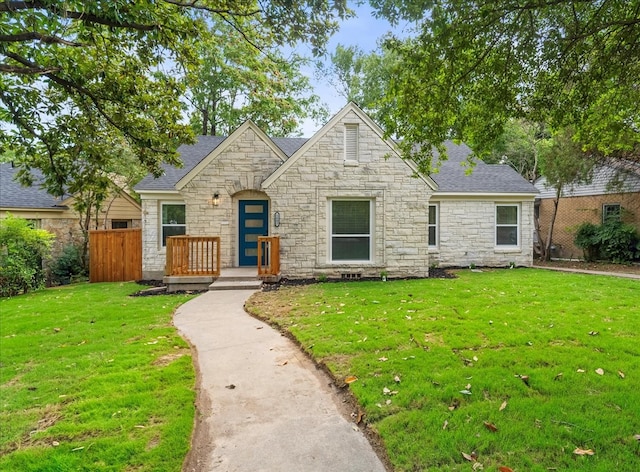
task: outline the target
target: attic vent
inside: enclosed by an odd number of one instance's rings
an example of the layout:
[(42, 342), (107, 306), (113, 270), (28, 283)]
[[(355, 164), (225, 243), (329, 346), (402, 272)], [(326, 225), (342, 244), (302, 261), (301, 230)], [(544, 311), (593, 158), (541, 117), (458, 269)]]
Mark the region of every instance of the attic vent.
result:
[(361, 278), (361, 274), (359, 273), (341, 273), (341, 279), (344, 280), (360, 279)]
[(358, 148), (359, 145), (358, 134), (359, 131), (358, 124), (345, 124), (345, 161), (350, 162), (357, 162), (359, 157)]

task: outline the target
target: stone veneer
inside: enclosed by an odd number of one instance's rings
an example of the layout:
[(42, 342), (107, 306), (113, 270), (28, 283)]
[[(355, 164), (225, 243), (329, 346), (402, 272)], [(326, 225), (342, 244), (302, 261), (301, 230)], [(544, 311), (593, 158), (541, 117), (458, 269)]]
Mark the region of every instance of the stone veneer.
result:
[[(468, 197), (456, 199), (439, 197), (439, 244), (437, 248), (428, 248), (428, 207), (434, 191), (425, 180), (415, 176), (412, 168), (393, 151), (358, 113), (350, 110), (324, 128), (297, 153), (281, 172), (277, 171), (286, 160), (255, 127), (243, 125), (205, 160), (194, 177), (179, 191), (142, 195), (143, 220), (143, 278), (162, 278), (166, 254), (159, 242), (159, 211), (161, 202), (183, 202), (186, 206), (187, 234), (194, 236), (221, 236), (221, 267), (237, 267), (238, 201), (245, 199), (269, 200), (269, 234), (280, 237), (281, 274), (287, 278), (330, 277), (379, 277), (384, 270), (390, 277), (427, 276), (430, 263), (444, 266), (508, 266), (511, 261), (520, 266), (530, 266), (532, 262), (533, 232), (533, 199), (529, 201)], [(331, 200), (348, 198), (373, 200), (373, 254), (370, 262), (344, 264), (330, 262), (329, 209)], [(516, 248), (496, 248), (495, 243), (495, 206), (497, 201), (520, 204), (520, 245)], [(357, 162), (345, 161), (345, 124), (359, 124), (359, 158)], [(213, 206), (211, 200), (214, 193), (220, 194), (219, 206)], [(280, 227), (274, 227), (274, 212), (280, 213)]]
[[(531, 266), (533, 261), (533, 220), (534, 200), (524, 201), (509, 199), (504, 197), (495, 199), (466, 197), (466, 199), (441, 199), (439, 202), (437, 194), (432, 197), (431, 204), (437, 204), (439, 208), (439, 240), (436, 248), (430, 248), (432, 263), (442, 267), (467, 267), (473, 265), (479, 266), (502, 267), (509, 266), (512, 262), (517, 266)], [(519, 208), (520, 230), (518, 246), (495, 246), (496, 204), (518, 204)]]
[[(322, 274), (332, 277), (350, 276), (379, 277), (383, 269), (391, 277), (424, 276), (428, 275), (429, 259), (427, 244), (427, 221), (429, 198), (432, 191), (424, 180), (413, 176), (413, 171), (408, 164), (392, 153), (392, 149), (356, 114), (351, 112), (315, 140), (313, 145), (264, 190), (271, 196), (272, 210), (280, 212), (281, 224), (279, 228), (270, 227), (271, 234), (280, 236), (282, 272), (284, 276), (316, 277)], [(329, 199), (368, 198), (374, 202), (373, 255), (371, 262), (346, 264), (332, 263), (329, 256)], [(345, 162), (344, 143), (344, 124), (359, 124), (359, 162)]]

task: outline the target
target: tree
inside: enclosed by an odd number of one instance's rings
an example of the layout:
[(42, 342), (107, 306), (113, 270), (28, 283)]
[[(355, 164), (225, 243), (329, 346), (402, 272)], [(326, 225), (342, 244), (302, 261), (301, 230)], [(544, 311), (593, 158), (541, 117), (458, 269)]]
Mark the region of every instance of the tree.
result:
[[(225, 1), (217, 0), (97, 0), (89, 2), (77, 0), (11, 0), (0, 3), (0, 119), (3, 124), (0, 147), (14, 149), (26, 174), (32, 166), (41, 168), (45, 174), (47, 189), (61, 196), (67, 183), (66, 166), (59, 163), (59, 156), (66, 160), (75, 146), (93, 145), (96, 140), (125, 141), (148, 171), (159, 174), (162, 162), (179, 164), (176, 150), (179, 144), (193, 141), (191, 128), (182, 122), (182, 105), (179, 101), (185, 87), (180, 77), (196, 63), (196, 45), (208, 36), (207, 22), (215, 18), (242, 32), (242, 22), (249, 19), (263, 26), (264, 37), (253, 38), (257, 48), (262, 40), (278, 44), (299, 40), (310, 42), (315, 51), (319, 51), (327, 38), (337, 27), (336, 19), (347, 13), (345, 0), (332, 1), (275, 0), (263, 2), (238, 0)], [(74, 118), (83, 119), (83, 126), (75, 131)], [(96, 159), (98, 154), (86, 154), (89, 159)]]
[(490, 154), (484, 158), (485, 163), (493, 163), (508, 164), (527, 180), (533, 182), (540, 176), (539, 161), (541, 149), (551, 137), (542, 123), (533, 123), (526, 120), (509, 119), (505, 124), (503, 133), (498, 138)]
[(208, 37), (197, 45), (198, 65), (189, 71), (185, 79), (188, 100), (194, 109), (190, 121), (195, 132), (204, 135), (228, 135), (245, 121), (251, 119), (270, 135), (287, 136), (297, 131), (302, 121), (307, 118), (318, 120), (326, 118), (327, 112), (316, 95), (309, 94), (310, 87), (309, 79), (299, 71), (308, 61), (295, 55), (285, 59), (272, 42), (262, 44), (261, 50), (254, 46), (255, 36), (265, 36), (259, 33), (260, 26), (248, 21), (242, 21), (242, 34), (229, 25), (219, 21), (214, 23)]
[(393, 53), (381, 43), (381, 53), (373, 52), (366, 54), (357, 46), (345, 46), (338, 44), (335, 50), (330, 56), (330, 65), (326, 67), (320, 67), (318, 73), (329, 81), (346, 100), (355, 102), (377, 122), (382, 123), (385, 116), (389, 115), (390, 109), (395, 105), (392, 99), (385, 100), (385, 92), (392, 75), (395, 64)]
[[(589, 154), (622, 155), (640, 161), (640, 90), (637, 79), (640, 75), (640, 0), (501, 0), (489, 2), (480, 0), (414, 1), (369, 0), (373, 7), (392, 22), (404, 19), (419, 22), (417, 36), (407, 39), (390, 38), (385, 44), (398, 56), (386, 98), (395, 104), (384, 123), (388, 134), (402, 137), (401, 150), (410, 157), (413, 143), (435, 144), (443, 152), (441, 144), (447, 138), (465, 140), (480, 158), (486, 156), (494, 146), (508, 119), (514, 118), (547, 123), (554, 133), (570, 126), (575, 132), (574, 137)], [(432, 155), (431, 146), (422, 146), (417, 159), (428, 169)]]
[(541, 244), (541, 259), (550, 261), (554, 227), (560, 199), (563, 190), (575, 184), (587, 182), (591, 179), (593, 169), (597, 161), (594, 157), (584, 153), (580, 144), (576, 141), (573, 131), (568, 128), (554, 135), (549, 145), (541, 153), (542, 160), (541, 164), (543, 174), (546, 178), (546, 185), (555, 190), (555, 196), (553, 202), (554, 206), (545, 242), (541, 235), (539, 222), (536, 218), (536, 228)]

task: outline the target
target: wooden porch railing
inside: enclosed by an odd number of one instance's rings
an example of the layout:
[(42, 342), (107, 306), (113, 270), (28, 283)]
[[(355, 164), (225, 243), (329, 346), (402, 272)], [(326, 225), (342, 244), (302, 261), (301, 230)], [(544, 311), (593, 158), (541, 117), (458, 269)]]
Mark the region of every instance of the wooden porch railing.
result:
[(172, 236), (167, 238), (166, 249), (166, 258), (165, 275), (172, 276), (188, 275), (192, 276), (203, 275), (220, 276), (220, 237), (188, 236)]
[(276, 276), (280, 274), (280, 238), (277, 236), (260, 236), (258, 239), (258, 249), (257, 253), (258, 265), (258, 276)]

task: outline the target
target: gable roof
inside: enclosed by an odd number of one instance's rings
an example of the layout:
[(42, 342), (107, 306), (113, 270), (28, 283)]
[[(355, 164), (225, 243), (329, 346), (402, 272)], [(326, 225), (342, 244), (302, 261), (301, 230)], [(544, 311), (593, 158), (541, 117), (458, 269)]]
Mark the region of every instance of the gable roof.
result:
[[(346, 116), (350, 112), (355, 113), (374, 132), (387, 144), (390, 150), (396, 154), (398, 158), (401, 158), (397, 150), (396, 144), (392, 141), (384, 138), (384, 132), (370, 117), (353, 102), (350, 102), (337, 113), (311, 138), (287, 161), (263, 182), (263, 187), (267, 188), (284, 173), (289, 167), (324, 135), (328, 130), (332, 128)], [(416, 165), (413, 161), (404, 160), (408, 167), (431, 188), (435, 190), (436, 186), (435, 182), (428, 176), (419, 173)]]
[(64, 200), (54, 197), (41, 187), (43, 180), (42, 174), (35, 170), (31, 171), (34, 176), (34, 185), (27, 187), (21, 185), (15, 178), (19, 169), (14, 167), (11, 163), (0, 163), (0, 208), (5, 209), (19, 208), (28, 209), (34, 209), (65, 210)]
[[(469, 166), (464, 165), (472, 151), (466, 144), (456, 144), (451, 141), (445, 141), (445, 145), (448, 159), (439, 163), (439, 170), (430, 176), (439, 186), (434, 195), (447, 193), (466, 194), (472, 193), (491, 194), (535, 194), (539, 191), (529, 182), (511, 167), (505, 164), (487, 164), (477, 159), (471, 173), (467, 173)], [(436, 153), (433, 159), (438, 159)]]
[[(198, 136), (196, 144), (188, 145), (181, 145), (177, 150), (184, 165), (180, 168), (166, 164), (162, 164), (163, 174), (157, 178), (150, 174), (145, 177), (136, 185), (134, 189), (139, 192), (150, 191), (175, 191), (177, 183), (184, 178), (199, 164), (213, 153), (228, 138), (224, 136)], [(270, 138), (270, 141), (277, 146), (287, 159), (296, 152), (307, 140), (307, 138)]]

